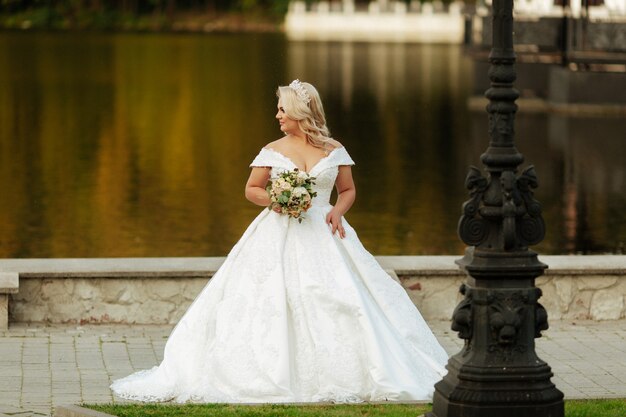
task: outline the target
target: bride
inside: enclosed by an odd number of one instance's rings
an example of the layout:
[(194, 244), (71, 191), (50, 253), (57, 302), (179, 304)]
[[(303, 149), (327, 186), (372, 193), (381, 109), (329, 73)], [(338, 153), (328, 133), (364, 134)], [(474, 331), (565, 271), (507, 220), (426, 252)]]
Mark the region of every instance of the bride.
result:
[[(389, 276), (363, 247), (354, 230), (343, 217), (354, 202), (355, 188), (351, 173), (352, 160), (344, 147), (330, 137), (319, 95), (313, 85), (295, 80), (288, 86), (279, 87), (277, 119), (285, 136), (264, 146), (254, 160), (245, 193), (250, 202), (266, 207), (271, 204), (265, 185), (282, 172), (298, 169), (315, 177), (315, 197), (302, 222), (273, 210), (264, 210), (256, 217), (230, 252), (223, 264), (199, 295), (171, 333), (160, 365), (114, 381), (110, 388), (121, 398), (143, 401), (210, 402), (338, 402), (426, 400), (432, 398), (433, 386), (444, 374), (447, 355), (401, 286)], [(334, 186), (338, 196), (334, 207), (329, 201)]]

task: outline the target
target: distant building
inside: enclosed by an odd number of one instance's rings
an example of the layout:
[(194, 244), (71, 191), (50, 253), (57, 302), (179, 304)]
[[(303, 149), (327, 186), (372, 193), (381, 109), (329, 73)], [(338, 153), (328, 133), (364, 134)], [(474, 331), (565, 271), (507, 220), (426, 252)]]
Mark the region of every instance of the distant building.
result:
[(343, 0), (338, 2), (319, 1), (311, 4), (309, 8), (304, 1), (295, 1), (291, 3), (285, 21), (285, 30), (290, 40), (331, 40), (442, 43), (462, 43), (464, 35), (464, 17), (462, 13), (464, 4), (457, 1), (447, 5), (438, 0), (423, 4), (416, 0), (407, 3), (403, 1), (378, 0), (367, 3), (357, 2), (353, 0)]

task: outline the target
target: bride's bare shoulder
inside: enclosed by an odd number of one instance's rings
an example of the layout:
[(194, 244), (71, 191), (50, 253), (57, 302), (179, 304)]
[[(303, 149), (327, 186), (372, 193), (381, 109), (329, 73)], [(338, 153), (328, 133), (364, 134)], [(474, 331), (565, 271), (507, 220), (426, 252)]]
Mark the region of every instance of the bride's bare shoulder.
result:
[(329, 142), (333, 149), (343, 147), (343, 145), (338, 141), (334, 139), (329, 139)]
[(268, 143), (264, 146), (264, 148), (268, 148), (274, 150), (281, 150), (279, 149), (283, 146), (284, 138), (280, 138), (278, 139)]

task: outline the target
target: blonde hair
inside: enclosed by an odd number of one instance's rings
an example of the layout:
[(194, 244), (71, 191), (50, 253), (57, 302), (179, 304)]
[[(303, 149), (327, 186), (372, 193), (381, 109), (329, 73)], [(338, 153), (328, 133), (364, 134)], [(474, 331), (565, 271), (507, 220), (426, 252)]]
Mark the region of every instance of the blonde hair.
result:
[(310, 83), (302, 82), (301, 84), (306, 90), (310, 99), (308, 104), (301, 98), (298, 95), (294, 89), (288, 86), (279, 86), (276, 93), (280, 101), (286, 115), (291, 119), (297, 121), (301, 131), (305, 133), (307, 142), (313, 146), (327, 150), (327, 146), (331, 139), (329, 130), (326, 125), (326, 121), (321, 99), (316, 89)]

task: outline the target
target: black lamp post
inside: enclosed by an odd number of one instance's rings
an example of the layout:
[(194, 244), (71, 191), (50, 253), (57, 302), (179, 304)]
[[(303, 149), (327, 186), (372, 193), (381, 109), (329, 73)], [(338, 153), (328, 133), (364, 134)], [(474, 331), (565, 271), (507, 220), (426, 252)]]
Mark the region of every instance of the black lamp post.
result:
[(536, 355), (534, 339), (548, 327), (546, 310), (538, 302), (542, 291), (535, 287), (535, 278), (541, 275), (546, 267), (528, 247), (542, 241), (545, 231), (540, 204), (534, 199), (532, 190), (538, 185), (534, 169), (530, 166), (517, 175), (517, 169), (524, 159), (514, 145), (514, 118), (517, 108), (515, 101), (520, 94), (512, 87), (515, 79), (513, 40), (513, 0), (493, 0), (493, 47), (489, 58), (491, 87), (487, 90), (490, 144), (481, 158), (487, 172), (487, 178), (475, 167), (471, 167), (465, 182), (471, 197), (464, 205), (458, 228), (459, 237), (469, 246), (464, 257), (456, 262), (469, 275), (460, 290), (464, 297), (453, 313), (452, 327), (465, 342), (463, 349), (448, 360), (448, 374), (436, 384), (431, 417), (564, 417), (563, 395), (550, 380), (552, 373), (550, 367)]

